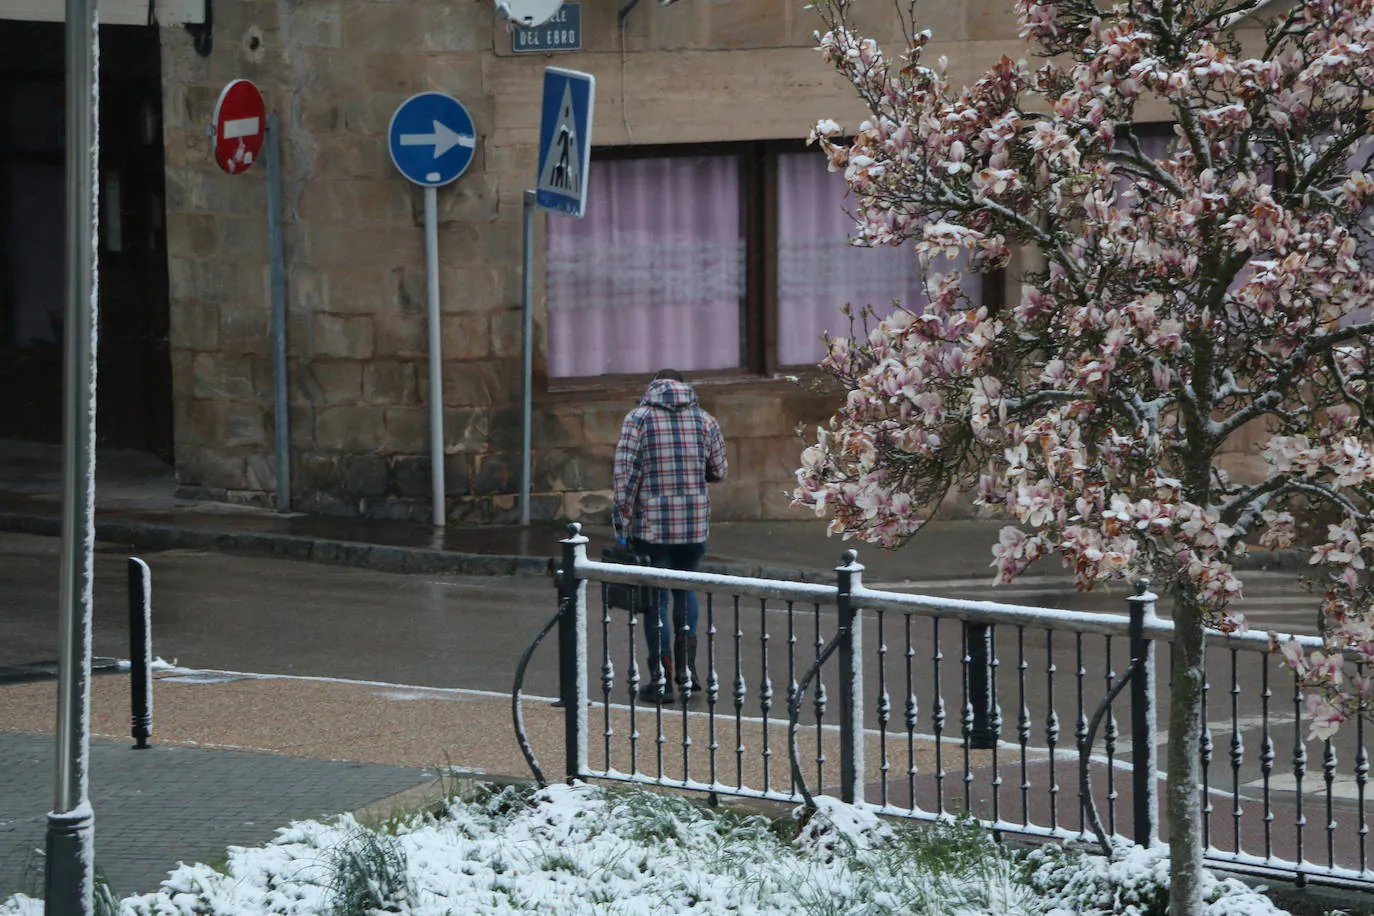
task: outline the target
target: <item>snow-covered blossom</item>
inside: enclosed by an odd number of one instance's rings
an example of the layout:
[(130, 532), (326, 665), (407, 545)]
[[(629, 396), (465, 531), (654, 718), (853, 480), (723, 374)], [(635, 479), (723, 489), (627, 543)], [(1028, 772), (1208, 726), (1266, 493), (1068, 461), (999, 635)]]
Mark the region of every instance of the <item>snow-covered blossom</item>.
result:
[[(1364, 708), (1339, 660), (1350, 650), (1374, 663), (1369, 616), (1374, 616), (1374, 424), (1367, 367), (1374, 348), (1374, 175), (1370, 119), (1350, 114), (1374, 107), (1374, 0), (1300, 0), (1271, 10), (1288, 18), (1267, 45), (1237, 43), (1203, 0), (1182, 0), (1167, 18), (1150, 2), (1091, 7), (1059, 0), (1017, 0), (1022, 32), (1042, 65), (999, 59), (967, 87), (951, 85), (945, 68), (923, 62), (931, 36), (913, 25), (906, 47), (884, 49), (854, 30), (839, 0), (821, 0), (822, 53), (868, 104), (868, 115), (851, 137), (831, 121), (819, 121), (811, 137), (849, 183), (858, 244), (911, 245), (930, 300), (864, 314), (864, 331), (832, 341), (823, 368), (846, 388), (846, 399), (802, 460), (795, 501), (831, 519), (832, 531), (893, 546), (912, 536), (952, 491), (969, 491), (976, 506), (1009, 519), (990, 557), (997, 582), (1008, 582), (1040, 558), (1055, 556), (1083, 587), (1147, 575), (1192, 614), (1188, 625), (1243, 629), (1244, 590), (1234, 562), (1250, 548), (1305, 547), (1326, 591), (1314, 597), (1329, 623), (1323, 661), (1287, 659), (1321, 703), (1311, 708), (1326, 730)], [(1232, 478), (1221, 467), (1240, 441), (1257, 442), (1262, 471)], [(1008, 302), (981, 301), (966, 275), (1008, 270)], [(1173, 132), (1160, 136), (1139, 127), (1137, 104), (1146, 98), (1172, 112)]]

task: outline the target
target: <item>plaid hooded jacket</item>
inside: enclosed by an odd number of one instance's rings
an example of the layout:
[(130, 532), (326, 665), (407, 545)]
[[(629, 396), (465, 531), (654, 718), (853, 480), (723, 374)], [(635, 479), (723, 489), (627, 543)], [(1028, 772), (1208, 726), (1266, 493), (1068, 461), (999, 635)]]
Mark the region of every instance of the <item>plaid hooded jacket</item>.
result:
[(723, 437), (716, 419), (700, 407), (694, 389), (686, 383), (663, 379), (652, 381), (639, 403), (624, 419), (614, 458), (614, 521), (618, 534), (658, 544), (705, 543), (709, 533), (710, 501), (706, 483), (724, 479), (728, 469)]

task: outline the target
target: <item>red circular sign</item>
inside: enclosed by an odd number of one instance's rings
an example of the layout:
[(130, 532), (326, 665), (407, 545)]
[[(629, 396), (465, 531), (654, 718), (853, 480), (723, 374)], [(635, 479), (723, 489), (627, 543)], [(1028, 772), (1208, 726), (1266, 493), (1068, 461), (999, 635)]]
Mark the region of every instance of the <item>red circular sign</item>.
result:
[(249, 80), (238, 79), (229, 83), (222, 92), (216, 104), (212, 118), (215, 160), (222, 169), (231, 174), (243, 173), (256, 162), (264, 142), (266, 126), (266, 116), (264, 100), (258, 88)]

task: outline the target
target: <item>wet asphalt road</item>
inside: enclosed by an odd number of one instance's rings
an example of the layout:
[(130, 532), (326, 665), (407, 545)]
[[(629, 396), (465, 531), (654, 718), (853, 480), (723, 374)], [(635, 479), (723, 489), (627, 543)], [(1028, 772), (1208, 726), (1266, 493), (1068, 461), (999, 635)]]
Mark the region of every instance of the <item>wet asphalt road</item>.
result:
[[(556, 606), (552, 582), (538, 579), (409, 576), (297, 562), (188, 551), (143, 554), (153, 573), (154, 655), (191, 667), (383, 681), (428, 686), (507, 690), (521, 650)], [(0, 532), (0, 666), (32, 663), (56, 658), (60, 542), (56, 539)], [(119, 658), (129, 657), (126, 552), (101, 546), (97, 554), (93, 654)], [(533, 669), (530, 690), (552, 693), (556, 679)]]

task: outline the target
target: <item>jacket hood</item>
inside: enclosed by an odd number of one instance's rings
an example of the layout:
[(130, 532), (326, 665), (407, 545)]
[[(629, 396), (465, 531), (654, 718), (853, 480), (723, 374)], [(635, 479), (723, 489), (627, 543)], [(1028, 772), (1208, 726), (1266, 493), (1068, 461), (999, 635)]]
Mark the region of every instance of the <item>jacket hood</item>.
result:
[(688, 384), (668, 379), (659, 379), (652, 381), (639, 401), (640, 405), (660, 407), (671, 410), (678, 410), (698, 404), (696, 391)]

